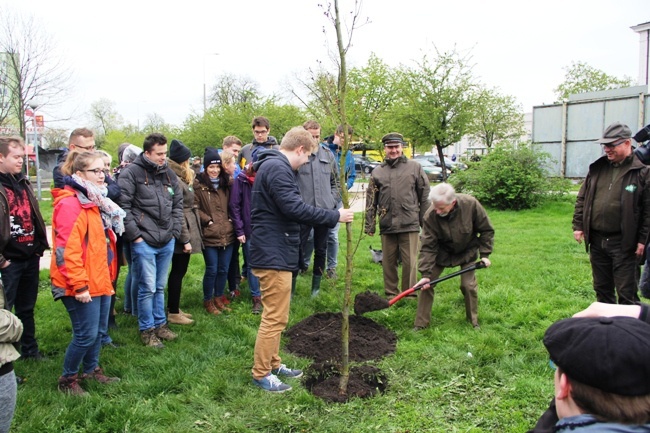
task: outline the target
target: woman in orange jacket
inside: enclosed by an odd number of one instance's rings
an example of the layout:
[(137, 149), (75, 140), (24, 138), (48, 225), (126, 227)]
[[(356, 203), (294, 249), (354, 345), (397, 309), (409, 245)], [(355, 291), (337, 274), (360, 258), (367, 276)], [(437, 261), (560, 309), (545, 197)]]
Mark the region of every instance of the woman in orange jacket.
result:
[[(106, 196), (104, 163), (101, 154), (94, 152), (79, 152), (71, 151), (62, 167), (65, 178), (65, 187), (52, 190), (54, 205), (52, 221), (54, 244), (50, 272), (54, 300), (61, 299), (70, 315), (73, 337), (64, 357), (63, 373), (58, 382), (59, 390), (74, 395), (82, 395), (86, 393), (79, 385), (80, 379), (95, 380), (101, 383), (117, 382), (119, 378), (105, 376), (99, 364), (99, 357), (102, 330), (107, 330), (111, 299), (114, 290), (112, 283), (117, 272), (116, 249), (116, 231), (119, 235), (124, 230), (123, 219), (125, 212)], [(83, 374), (78, 374), (83, 363)]]

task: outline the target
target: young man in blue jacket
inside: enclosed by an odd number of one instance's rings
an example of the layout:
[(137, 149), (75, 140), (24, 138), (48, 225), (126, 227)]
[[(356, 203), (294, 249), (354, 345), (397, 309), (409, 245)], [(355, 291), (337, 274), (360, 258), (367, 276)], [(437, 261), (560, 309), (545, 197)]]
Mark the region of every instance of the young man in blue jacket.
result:
[(299, 269), (300, 224), (334, 226), (339, 222), (353, 222), (353, 211), (348, 209), (333, 210), (317, 208), (303, 203), (296, 179), (296, 171), (307, 162), (310, 155), (316, 150), (318, 145), (307, 130), (302, 127), (294, 127), (284, 137), (278, 150), (262, 150), (254, 167), (257, 172), (252, 191), (252, 233), (250, 241), (250, 264), (253, 274), (259, 278), (262, 297), (263, 311), (254, 349), (253, 383), (268, 392), (284, 392), (292, 388), (278, 379), (278, 375), (296, 378), (302, 376), (302, 371), (287, 368), (281, 361), (279, 354), (280, 337), (288, 322), (292, 274)]

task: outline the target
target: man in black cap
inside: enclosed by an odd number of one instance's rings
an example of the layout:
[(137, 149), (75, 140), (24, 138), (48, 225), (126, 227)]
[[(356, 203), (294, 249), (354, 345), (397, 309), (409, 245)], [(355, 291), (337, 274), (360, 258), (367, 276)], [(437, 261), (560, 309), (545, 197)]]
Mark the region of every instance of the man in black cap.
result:
[[(383, 253), (382, 266), (383, 270), (385, 295), (393, 297), (416, 284), (417, 275), (418, 238), (424, 215), (430, 204), (428, 196), (430, 191), (429, 181), (421, 165), (415, 161), (407, 159), (403, 154), (404, 139), (401, 134), (393, 132), (385, 135), (382, 139), (386, 156), (384, 162), (372, 171), (366, 195), (366, 215), (365, 232), (370, 236), (374, 236), (378, 217)], [(402, 261), (402, 278), (401, 291), (398, 287), (398, 253)]]
[(632, 148), (630, 127), (616, 121), (606, 128), (602, 138), (596, 141), (603, 146), (604, 155), (590, 165), (587, 176), (578, 194), (573, 221), (574, 238), (579, 244), (584, 240), (592, 266), (593, 284), (598, 302), (617, 303), (626, 304), (639, 303), (638, 292), (639, 268), (644, 252), (644, 247), (650, 232), (650, 193), (646, 185), (650, 180), (650, 168), (643, 164), (634, 153)]
[(546, 332), (543, 340), (553, 364), (557, 367), (554, 376), (556, 412), (559, 419), (555, 426), (555, 432), (571, 431), (620, 432), (649, 431), (650, 427), (650, 334), (650, 325), (637, 318), (619, 317), (576, 317), (559, 321), (550, 326)]

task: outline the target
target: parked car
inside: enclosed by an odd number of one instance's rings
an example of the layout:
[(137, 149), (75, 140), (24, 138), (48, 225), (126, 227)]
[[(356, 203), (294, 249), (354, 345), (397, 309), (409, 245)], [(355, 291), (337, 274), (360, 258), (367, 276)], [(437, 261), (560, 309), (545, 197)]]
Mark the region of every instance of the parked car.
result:
[(422, 167), (430, 182), (439, 182), (443, 181), (442, 168), (434, 165), (433, 163), (425, 159), (419, 158), (414, 158), (413, 160), (419, 163)]
[[(455, 162), (445, 157), (445, 165), (448, 171), (452, 171), (451, 172), (459, 170), (463, 170), (467, 168), (467, 165), (461, 162)], [(423, 155), (418, 155), (413, 158), (417, 159), (426, 160), (432, 162), (435, 166), (441, 167), (440, 159), (438, 155), (432, 154), (427, 154)]]
[(382, 163), (376, 160), (371, 157), (366, 157), (359, 155), (353, 155), (355, 162), (355, 170), (360, 173), (370, 174), (374, 169)]

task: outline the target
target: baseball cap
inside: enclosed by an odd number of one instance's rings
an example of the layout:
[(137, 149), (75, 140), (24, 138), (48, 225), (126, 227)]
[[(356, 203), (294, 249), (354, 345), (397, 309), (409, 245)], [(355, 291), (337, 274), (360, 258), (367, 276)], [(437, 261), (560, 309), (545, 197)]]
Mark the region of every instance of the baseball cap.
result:
[(602, 138), (595, 141), (602, 144), (610, 144), (619, 140), (624, 139), (628, 139), (632, 137), (632, 132), (630, 128), (626, 125), (619, 122), (615, 122), (607, 127), (604, 132)]

